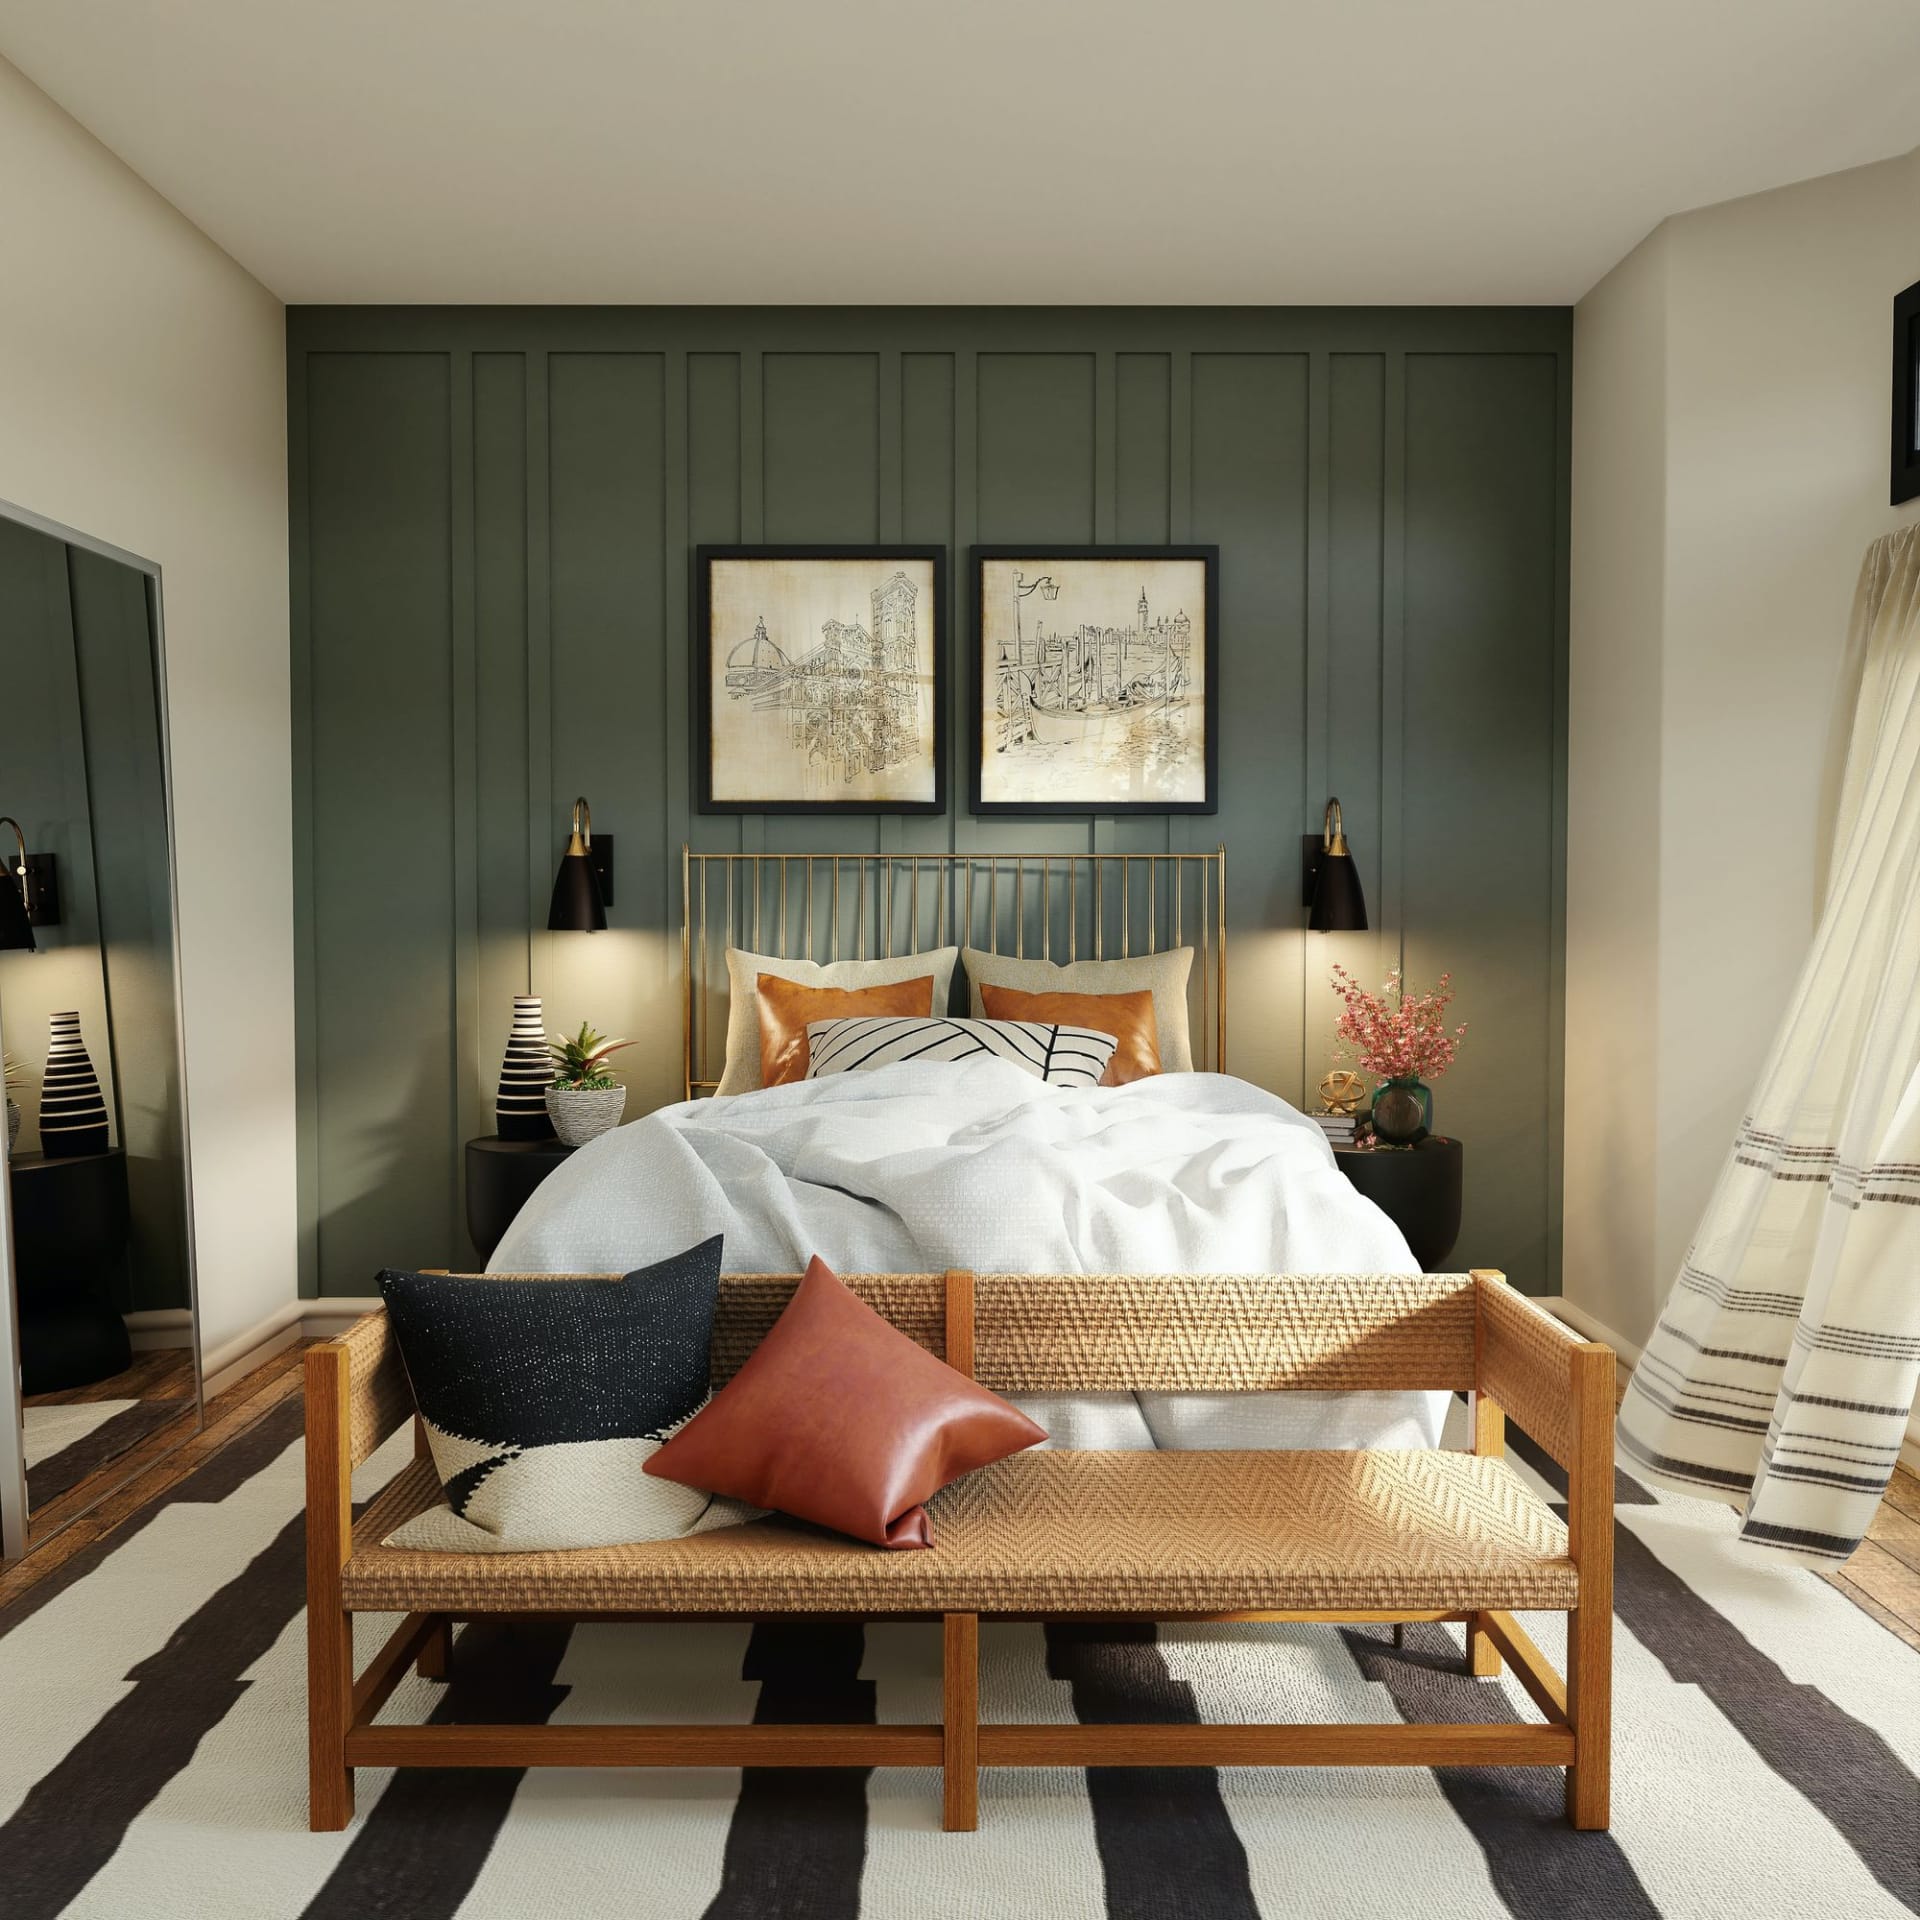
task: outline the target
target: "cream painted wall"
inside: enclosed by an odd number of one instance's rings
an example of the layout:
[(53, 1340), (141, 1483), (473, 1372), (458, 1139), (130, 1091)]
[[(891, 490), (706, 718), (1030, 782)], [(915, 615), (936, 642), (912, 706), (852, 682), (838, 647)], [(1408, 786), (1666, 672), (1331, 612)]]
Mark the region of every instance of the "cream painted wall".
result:
[(1818, 905), (1857, 666), (1843, 657), (1854, 579), (1867, 543), (1920, 511), (1887, 504), (1891, 297), (1920, 275), (1920, 153), (1670, 219), (1579, 303), (1575, 312), (1565, 1293), (1629, 1340), (1644, 1339), (1673, 1280), (1803, 958)]
[(9, 65), (0, 67), (0, 497), (143, 555), (164, 569), (203, 1347), (216, 1348), (295, 1297), (295, 1178), (284, 317), (279, 302)]
[(1574, 467), (1570, 602), (1566, 1069), (1568, 1144), (1563, 1160), (1563, 1291), (1571, 1298), (1618, 1289), (1618, 1310), (1637, 1323), (1657, 1285), (1654, 1233), (1658, 1159), (1644, 1091), (1658, 1073), (1658, 899), (1653, 877), (1661, 827), (1661, 647), (1664, 580), (1666, 304), (1670, 237), (1663, 227), (1607, 277), (1576, 311), (1573, 365)]

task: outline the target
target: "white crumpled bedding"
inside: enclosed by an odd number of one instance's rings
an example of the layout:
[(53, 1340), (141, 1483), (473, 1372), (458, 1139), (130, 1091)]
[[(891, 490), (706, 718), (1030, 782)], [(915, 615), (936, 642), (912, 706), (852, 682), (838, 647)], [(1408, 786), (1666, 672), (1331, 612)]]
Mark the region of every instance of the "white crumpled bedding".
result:
[[(1417, 1271), (1400, 1231), (1341, 1176), (1317, 1126), (1278, 1098), (1228, 1075), (1166, 1074), (1112, 1089), (1056, 1089), (999, 1060), (911, 1063), (667, 1107), (584, 1146), (541, 1185), (495, 1251), (494, 1272), (625, 1271), (721, 1232), (727, 1272), (798, 1272), (816, 1252), (838, 1271), (1127, 1272)], [(1416, 1446), (1436, 1443), (1444, 1394), (1059, 1396), (1027, 1403), (1059, 1443), (1111, 1446)]]

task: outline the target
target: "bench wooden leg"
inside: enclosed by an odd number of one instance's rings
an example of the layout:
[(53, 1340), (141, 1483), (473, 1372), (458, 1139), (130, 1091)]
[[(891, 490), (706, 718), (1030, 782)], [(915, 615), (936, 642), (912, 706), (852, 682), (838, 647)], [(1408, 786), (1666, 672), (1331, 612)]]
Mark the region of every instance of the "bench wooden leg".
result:
[(1578, 1603), (1567, 1619), (1567, 1718), (1575, 1736), (1574, 1763), (1566, 1770), (1566, 1818), (1575, 1829), (1604, 1830), (1609, 1826), (1614, 1516), (1614, 1414), (1618, 1373), (1613, 1352), (1600, 1343), (1583, 1343), (1572, 1351), (1570, 1373), (1574, 1439), (1568, 1464), (1568, 1549), (1578, 1571)]
[(1469, 1614), (1466, 1626), (1466, 1671), (1474, 1677), (1497, 1677), (1502, 1672), (1502, 1657), (1496, 1644), (1485, 1630), (1481, 1613)]
[(946, 1831), (974, 1831), (978, 1823), (978, 1615), (949, 1613), (943, 1617), (943, 1824)]
[(449, 1678), (452, 1637), (452, 1622), (449, 1616), (439, 1616), (419, 1651), (416, 1668), (419, 1677), (435, 1681), (444, 1681)]
[(1611, 1609), (1588, 1606), (1575, 1610), (1568, 1618), (1568, 1718), (1575, 1735), (1575, 1763), (1566, 1770), (1566, 1816), (1571, 1826), (1583, 1830), (1605, 1830), (1610, 1825), (1610, 1765)]
[(352, 1714), (353, 1674), (352, 1616), (334, 1606), (308, 1610), (309, 1710), (310, 1829), (315, 1832), (337, 1832), (347, 1828), (354, 1816), (354, 1770), (345, 1763), (345, 1742)]

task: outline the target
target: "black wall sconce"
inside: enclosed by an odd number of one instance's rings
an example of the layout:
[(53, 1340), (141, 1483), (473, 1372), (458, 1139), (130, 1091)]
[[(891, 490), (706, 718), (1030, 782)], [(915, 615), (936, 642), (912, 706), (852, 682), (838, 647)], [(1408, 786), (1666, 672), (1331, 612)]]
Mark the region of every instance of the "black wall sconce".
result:
[(1309, 909), (1308, 928), (1318, 931), (1361, 931), (1369, 928), (1360, 877), (1345, 837), (1338, 798), (1329, 798), (1321, 833), (1302, 835), (1303, 867), (1303, 905)]
[(589, 804), (583, 796), (573, 806), (569, 843), (561, 860), (552, 895), (548, 923), (549, 931), (603, 931), (607, 925), (606, 908), (613, 900), (613, 840), (611, 835), (593, 836)]
[(4, 875), (4, 884), (0, 884), (0, 948), (32, 951), (35, 947), (34, 927), (60, 925), (61, 914), (55, 856), (37, 855), (28, 853), (22, 828), (11, 816), (0, 816), (0, 828), (11, 829), (17, 852), (0, 856), (0, 875)]

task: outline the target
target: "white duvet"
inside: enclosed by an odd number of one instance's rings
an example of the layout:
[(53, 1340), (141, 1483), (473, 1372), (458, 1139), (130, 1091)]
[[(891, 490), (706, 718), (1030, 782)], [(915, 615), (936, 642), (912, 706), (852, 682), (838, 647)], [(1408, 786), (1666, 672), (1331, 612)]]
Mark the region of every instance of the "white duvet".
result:
[[(933, 1271), (956, 1265), (983, 1272), (1417, 1272), (1401, 1232), (1341, 1176), (1319, 1128), (1278, 1098), (1228, 1075), (1167, 1074), (1115, 1089), (1057, 1089), (997, 1059), (956, 1063), (909, 1063), (669, 1107), (619, 1128), (575, 1153), (539, 1187), (492, 1256), (493, 1272), (625, 1271), (721, 1232), (727, 1272), (798, 1272), (816, 1252), (839, 1272)], [(1342, 1446), (1435, 1444), (1444, 1394), (1317, 1394), (1078, 1396), (1022, 1401), (1059, 1444), (1114, 1446)]]

